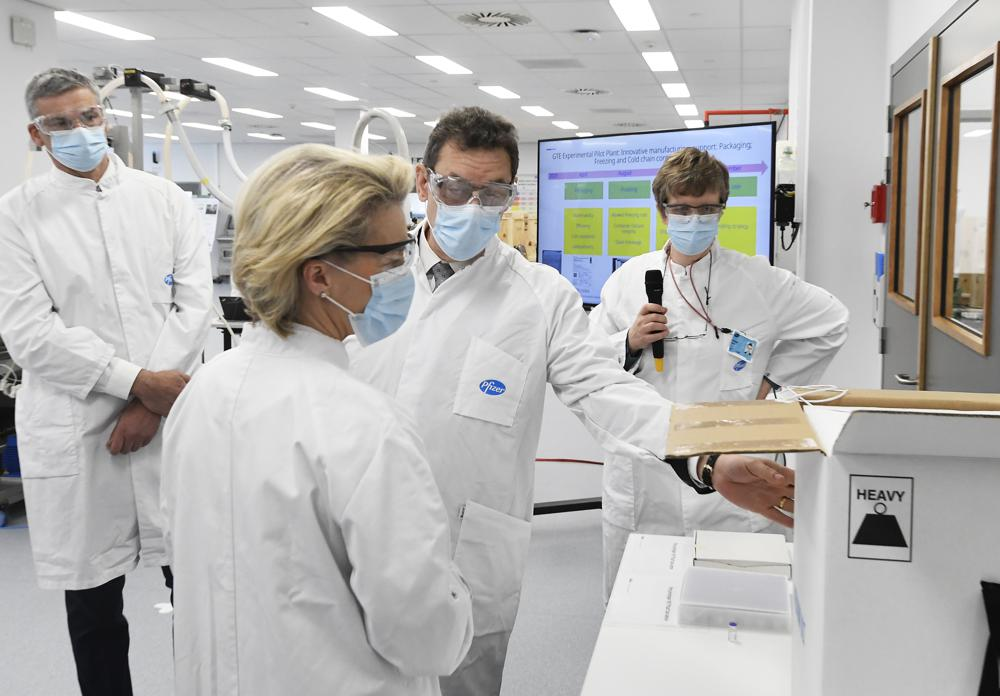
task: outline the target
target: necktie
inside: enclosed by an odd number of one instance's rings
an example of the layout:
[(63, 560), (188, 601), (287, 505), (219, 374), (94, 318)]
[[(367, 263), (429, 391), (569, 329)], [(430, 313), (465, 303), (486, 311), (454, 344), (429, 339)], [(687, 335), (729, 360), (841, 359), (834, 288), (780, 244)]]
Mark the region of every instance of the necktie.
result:
[(432, 267), (428, 273), (432, 286), (432, 291), (435, 291), (441, 284), (455, 273), (454, 269), (447, 263), (443, 262), (438, 262)]

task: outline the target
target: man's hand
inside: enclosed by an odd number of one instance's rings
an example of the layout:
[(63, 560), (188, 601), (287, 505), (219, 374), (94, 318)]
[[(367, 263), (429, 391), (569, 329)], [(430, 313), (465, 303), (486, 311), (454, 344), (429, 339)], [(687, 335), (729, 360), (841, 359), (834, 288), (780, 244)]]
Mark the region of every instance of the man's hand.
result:
[(149, 444), (155, 435), (160, 425), (161, 417), (151, 411), (139, 400), (135, 399), (126, 406), (120, 415), (117, 423), (110, 436), (106, 446), (112, 455), (125, 454), (135, 452)]
[(713, 466), (712, 479), (713, 487), (729, 501), (740, 507), (757, 513), (772, 521), (792, 528), (794, 518), (783, 513), (794, 514), (794, 491), (795, 473), (793, 469), (781, 466), (771, 460), (741, 455), (721, 455)]
[(640, 310), (633, 324), (628, 331), (627, 340), (628, 349), (632, 353), (638, 353), (656, 341), (664, 339), (668, 334), (666, 315), (667, 311), (665, 307), (655, 304), (644, 304)]
[(145, 407), (154, 413), (163, 416), (167, 416), (174, 402), (190, 379), (190, 375), (175, 370), (152, 372), (144, 369), (139, 372), (132, 387), (132, 395), (142, 402)]

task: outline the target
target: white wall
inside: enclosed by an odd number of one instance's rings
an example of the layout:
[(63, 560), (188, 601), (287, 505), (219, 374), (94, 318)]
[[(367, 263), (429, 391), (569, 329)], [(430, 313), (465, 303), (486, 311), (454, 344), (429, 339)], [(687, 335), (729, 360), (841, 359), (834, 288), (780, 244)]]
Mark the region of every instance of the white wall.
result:
[[(29, 155), (29, 139), (26, 128), (28, 117), (23, 99), (26, 85), (33, 75), (57, 64), (55, 23), (51, 9), (21, 0), (4, 0), (0, 5), (0, 106), (0, 150), (5, 166), (0, 168), (0, 195), (20, 184), (25, 177), (26, 167), (30, 156), (33, 175), (49, 169), (48, 158), (43, 154)], [(35, 22), (36, 44), (33, 48), (12, 44), (10, 25), (12, 16), (26, 17)]]
[[(955, 0), (888, 0), (887, 58), (889, 66), (897, 60), (954, 4)], [(992, 0), (981, 0), (987, 2)]]
[(793, 123), (790, 128), (799, 146), (797, 196), (803, 227), (799, 240), (798, 271), (803, 278), (828, 290), (846, 304), (851, 314), (849, 340), (826, 373), (827, 381), (851, 387), (878, 387), (881, 382), (881, 359), (877, 352), (878, 334), (872, 320), (871, 294), (875, 252), (882, 249), (882, 227), (871, 223), (863, 203), (868, 199), (871, 186), (884, 178), (886, 79), (888, 64), (886, 56), (887, 14), (885, 4), (866, 0), (840, 0), (835, 3), (818, 0), (800, 0), (795, 10), (792, 63), (799, 72), (790, 98)]

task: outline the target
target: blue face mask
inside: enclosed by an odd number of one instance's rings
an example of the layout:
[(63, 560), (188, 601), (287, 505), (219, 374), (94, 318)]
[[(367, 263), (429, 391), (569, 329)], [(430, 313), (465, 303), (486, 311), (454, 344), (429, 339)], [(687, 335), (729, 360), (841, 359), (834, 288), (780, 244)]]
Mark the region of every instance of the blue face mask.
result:
[(464, 261), (471, 259), (484, 250), (489, 240), (499, 232), (502, 207), (488, 207), (472, 204), (457, 206), (446, 205), (438, 202), (436, 220), (432, 227), (433, 236), (444, 253), (453, 260)]
[(78, 127), (68, 131), (55, 132), (51, 134), (52, 147), (48, 152), (56, 160), (65, 166), (77, 172), (90, 172), (97, 168), (103, 160), (108, 149), (107, 140), (103, 126), (97, 126), (89, 128)]
[(667, 220), (667, 231), (669, 235), (671, 246), (683, 254), (690, 256), (695, 256), (705, 251), (711, 246), (718, 234), (720, 214), (702, 215), (681, 215), (669, 214)]
[(409, 311), (415, 290), (415, 282), (410, 263), (406, 262), (402, 265), (366, 278), (328, 261), (323, 260), (326, 264), (362, 281), (369, 283), (372, 287), (372, 295), (362, 313), (355, 313), (325, 293), (321, 296), (347, 313), (350, 324), (361, 345), (366, 346), (381, 340), (396, 332), (404, 323)]

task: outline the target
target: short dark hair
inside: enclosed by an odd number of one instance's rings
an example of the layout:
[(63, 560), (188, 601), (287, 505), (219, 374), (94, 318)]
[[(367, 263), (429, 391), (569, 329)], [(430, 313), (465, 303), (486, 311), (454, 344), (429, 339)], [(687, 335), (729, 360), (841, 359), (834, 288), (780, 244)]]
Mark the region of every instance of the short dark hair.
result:
[(424, 155), (423, 162), (430, 170), (435, 168), (442, 149), (446, 143), (451, 143), (461, 150), (485, 150), (502, 149), (509, 155), (512, 177), (517, 175), (519, 162), (518, 139), (516, 128), (508, 119), (479, 107), (462, 107), (450, 111), (442, 116), (430, 134)]

